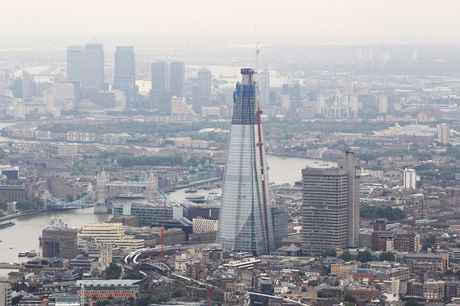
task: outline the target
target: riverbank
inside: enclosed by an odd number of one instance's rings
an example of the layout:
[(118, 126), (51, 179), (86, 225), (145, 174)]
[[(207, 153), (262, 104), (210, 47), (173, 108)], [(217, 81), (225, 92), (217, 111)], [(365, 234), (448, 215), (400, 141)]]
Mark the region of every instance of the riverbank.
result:
[(47, 211), (43, 209), (39, 210), (38, 210), (25, 213), (13, 214), (8, 215), (1, 217), (0, 218), (0, 222), (6, 221), (22, 217), (24, 217), (39, 214)]

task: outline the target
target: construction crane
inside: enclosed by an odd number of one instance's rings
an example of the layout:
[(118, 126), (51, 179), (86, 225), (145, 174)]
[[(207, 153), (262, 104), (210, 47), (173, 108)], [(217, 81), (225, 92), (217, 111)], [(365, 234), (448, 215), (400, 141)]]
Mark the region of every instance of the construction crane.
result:
[(210, 288), (208, 285), (207, 290), (207, 306), (211, 306), (210, 290)]
[[(266, 244), (266, 250), (268, 254), (270, 251), (270, 242), (268, 213), (267, 202), (267, 188), (266, 175), (264, 172), (264, 151), (262, 135), (261, 120), (262, 111), (260, 107), (260, 96), (258, 82), (259, 79), (257, 77), (256, 88), (256, 119), (258, 139), (257, 145), (259, 148), (259, 155), (261, 176), (263, 213), (265, 226)], [(256, 44), (255, 57), (255, 73), (258, 73), (259, 58), (260, 50), (259, 44), (258, 40)], [(255, 36), (257, 36), (255, 23), (254, 28)]]
[(163, 207), (162, 221), (161, 232), (161, 261), (164, 262), (166, 261), (165, 257), (164, 242), (165, 223), (166, 205), (167, 199), (165, 196)]

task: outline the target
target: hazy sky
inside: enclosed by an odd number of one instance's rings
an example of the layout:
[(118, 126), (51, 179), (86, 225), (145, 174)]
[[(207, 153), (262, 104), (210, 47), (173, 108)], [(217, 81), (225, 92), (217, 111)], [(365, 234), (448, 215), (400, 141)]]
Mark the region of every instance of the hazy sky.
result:
[(303, 41), (339, 43), (343, 40), (354, 42), (364, 42), (369, 41), (386, 43), (399, 42), (417, 43), (424, 42), (426, 36), (430, 42), (452, 41), (460, 42), (460, 0), (282, 0), (106, 0), (1, 0), (0, 34), (24, 34), (40, 33), (53, 34), (83, 34), (89, 37), (108, 34), (127, 35), (137, 34), (144, 35), (237, 35), (254, 36), (254, 24), (256, 24), (258, 36), (263, 40), (271, 37), (284, 38), (290, 40), (298, 39)]

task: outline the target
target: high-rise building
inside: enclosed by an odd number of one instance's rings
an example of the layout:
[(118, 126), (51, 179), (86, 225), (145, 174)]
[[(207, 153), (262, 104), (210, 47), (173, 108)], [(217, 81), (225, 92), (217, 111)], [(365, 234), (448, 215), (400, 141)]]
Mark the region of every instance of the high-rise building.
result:
[(135, 56), (134, 47), (130, 46), (117, 46), (115, 54), (115, 65), (113, 89), (119, 90), (124, 92), (126, 99), (127, 106), (131, 107), (136, 100), (137, 95), (136, 78), (136, 63)]
[(85, 71), (85, 46), (69, 46), (67, 49), (67, 82), (78, 83), (80, 88), (84, 83)]
[(384, 95), (380, 95), (378, 99), (379, 107), (379, 113), (384, 114), (388, 113), (388, 97)]
[(85, 73), (84, 82), (84, 89), (92, 91), (104, 90), (104, 48), (102, 44), (98, 43), (88, 43), (85, 47), (85, 64), (84, 69)]
[(405, 170), (404, 168), (404, 188), (407, 189), (416, 189), (416, 172), (414, 169), (410, 169), (406, 168)]
[(185, 81), (185, 68), (184, 63), (176, 61), (170, 64), (170, 90), (175, 92), (176, 97), (183, 97), (184, 95)]
[(219, 218), (219, 229), (217, 241), (222, 244), (223, 249), (251, 252), (259, 255), (268, 254), (275, 249), (273, 230), (273, 224), (270, 206), (270, 197), (267, 171), (260, 118), (261, 113), (258, 96), (258, 85), (254, 80), (254, 72), (251, 68), (241, 69), (242, 77), (242, 82), (236, 85), (233, 115), (229, 138), (222, 203)]
[(162, 61), (158, 61), (160, 62), (152, 63), (151, 67), (152, 81), (152, 91), (167, 91), (171, 88), (170, 87), (169, 66), (168, 63)]
[(438, 142), (442, 144), (448, 144), (449, 142), (449, 126), (445, 123), (443, 123), (437, 126), (438, 132), (437, 134)]
[(359, 107), (359, 96), (354, 94), (349, 96), (349, 104), (351, 113), (351, 117), (356, 118), (358, 117)]
[(22, 99), (27, 100), (29, 100), (36, 95), (36, 85), (37, 85), (34, 78), (31, 74), (24, 70), (23, 69), (22, 82)]
[(212, 74), (210, 70), (204, 69), (199, 71), (198, 72), (197, 77), (194, 81), (194, 85), (192, 87), (192, 94), (193, 100), (192, 105), (194, 112), (201, 113), (202, 106), (203, 107), (211, 106), (212, 84)]
[(342, 169), (335, 168), (331, 169), (306, 168), (302, 170), (303, 184), (302, 226), (302, 252), (306, 254), (318, 254), (329, 248), (336, 248), (343, 249), (347, 247), (347, 232), (348, 228), (347, 223), (347, 190), (348, 186), (347, 181), (347, 171)]
[(360, 178), (361, 170), (359, 161), (355, 158), (353, 152), (347, 151), (344, 158), (341, 159), (338, 164), (339, 168), (347, 171), (347, 179), (348, 183), (347, 192), (347, 225), (348, 229), (347, 231), (348, 247), (358, 247), (359, 243), (359, 213), (360, 191)]
[(174, 95), (170, 90), (170, 74), (169, 67), (168, 63), (161, 61), (151, 64), (152, 84), (152, 88), (150, 93), (151, 107), (158, 110), (159, 113), (163, 115), (169, 115), (171, 107), (171, 99)]
[(329, 248), (336, 248), (343, 249), (349, 247), (357, 247), (359, 242), (359, 178), (360, 174), (359, 165), (352, 152), (347, 152), (345, 157), (339, 163), (337, 168), (329, 168), (325, 169), (317, 168), (307, 168), (302, 170), (303, 182), (302, 230), (302, 251), (307, 254), (318, 254)]
[(270, 86), (270, 71), (266, 69), (263, 70), (263, 71), (259, 73), (258, 78), (259, 76), (259, 85), (261, 105), (263, 107), (267, 107), (269, 102), (269, 96), (270, 90), (269, 92)]
[(8, 281), (2, 281), (4, 280), (0, 281), (0, 305), (3, 306), (11, 306), (12, 304), (12, 290), (11, 286)]
[(75, 259), (78, 253), (77, 247), (78, 231), (77, 229), (62, 227), (50, 227), (43, 230), (42, 234), (43, 252), (43, 257), (48, 258), (56, 257), (66, 259)]

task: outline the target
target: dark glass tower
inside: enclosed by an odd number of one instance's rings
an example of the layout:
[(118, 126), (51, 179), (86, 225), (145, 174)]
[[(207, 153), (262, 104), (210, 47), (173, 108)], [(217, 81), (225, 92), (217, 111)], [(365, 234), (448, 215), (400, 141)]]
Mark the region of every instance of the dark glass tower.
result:
[(268, 188), (268, 179), (260, 118), (261, 112), (259, 106), (258, 84), (254, 80), (254, 70), (246, 68), (241, 70), (242, 76), (242, 82), (237, 84), (234, 96), (234, 108), (229, 140), (222, 202), (219, 219), (218, 242), (222, 244), (224, 249), (236, 251), (244, 251), (259, 255), (268, 254), (275, 249), (270, 203), (270, 194)]
[(134, 47), (130, 46), (117, 46), (115, 56), (115, 69), (114, 78), (113, 89), (121, 90), (125, 93), (126, 101), (128, 108), (132, 106), (136, 99), (137, 94), (136, 79), (136, 67)]

